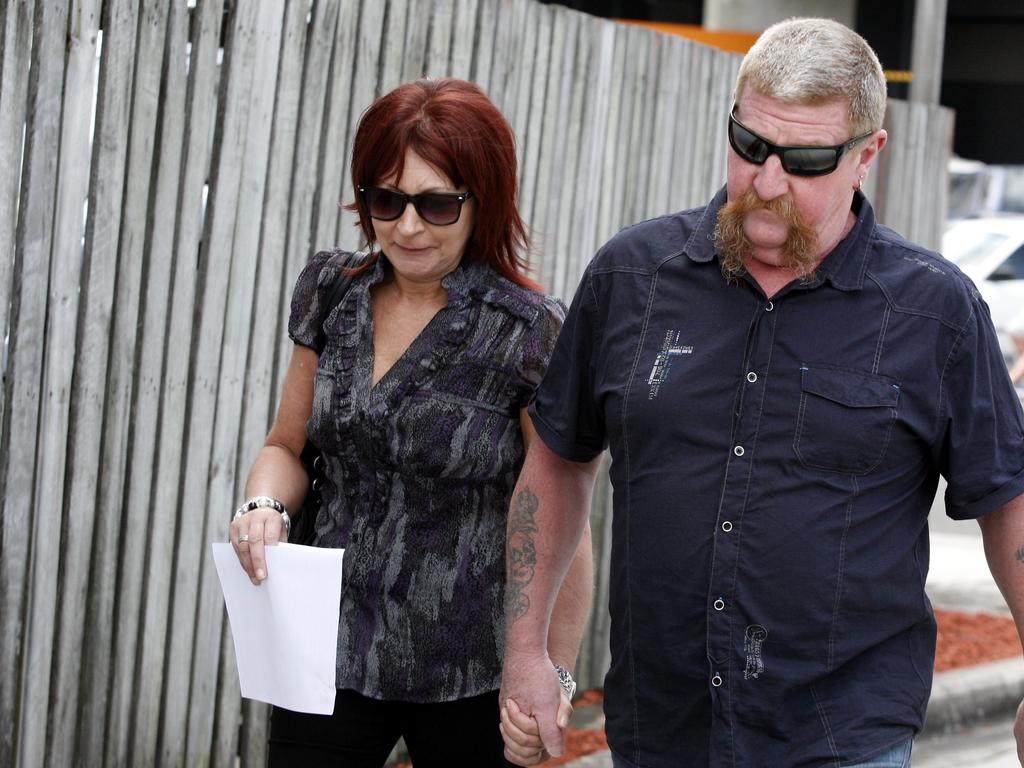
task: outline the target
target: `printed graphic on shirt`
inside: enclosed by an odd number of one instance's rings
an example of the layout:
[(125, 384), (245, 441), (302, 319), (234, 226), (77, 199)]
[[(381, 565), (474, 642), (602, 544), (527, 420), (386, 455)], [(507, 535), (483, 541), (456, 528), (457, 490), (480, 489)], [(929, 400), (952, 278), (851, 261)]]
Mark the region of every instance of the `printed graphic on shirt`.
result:
[(681, 355), (687, 355), (693, 353), (693, 346), (680, 344), (681, 330), (670, 330), (665, 332), (660, 351), (656, 355), (648, 380), (649, 390), (648, 400), (652, 400), (657, 397), (662, 384), (667, 381), (675, 358)]
[(758, 678), (764, 670), (762, 647), (768, 633), (766, 628), (761, 625), (749, 625), (746, 629), (744, 641), (744, 649), (746, 656), (746, 662), (743, 679)]

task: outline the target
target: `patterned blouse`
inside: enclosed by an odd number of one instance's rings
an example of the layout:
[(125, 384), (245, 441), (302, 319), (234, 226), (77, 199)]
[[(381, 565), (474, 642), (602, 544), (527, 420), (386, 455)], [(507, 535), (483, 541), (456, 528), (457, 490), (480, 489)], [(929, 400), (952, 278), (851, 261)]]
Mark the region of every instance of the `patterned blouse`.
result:
[(341, 299), (325, 320), (308, 434), (324, 455), (326, 481), (316, 528), (316, 546), (345, 547), (336, 686), (379, 699), (440, 703), (499, 689), (504, 639), (504, 551), (507, 510), (524, 454), (519, 417), (543, 374), (566, 312), (560, 301), (511, 283), (483, 265), (465, 262), (442, 280), (449, 299), (389, 371), (373, 386), (373, 326), (370, 289), (392, 271), (383, 254), (369, 270), (351, 279), (340, 269), (357, 258), (344, 252), (318, 253), (299, 276), (292, 299), (289, 334), (295, 343), (318, 349), (317, 322), (337, 280), (350, 281)]

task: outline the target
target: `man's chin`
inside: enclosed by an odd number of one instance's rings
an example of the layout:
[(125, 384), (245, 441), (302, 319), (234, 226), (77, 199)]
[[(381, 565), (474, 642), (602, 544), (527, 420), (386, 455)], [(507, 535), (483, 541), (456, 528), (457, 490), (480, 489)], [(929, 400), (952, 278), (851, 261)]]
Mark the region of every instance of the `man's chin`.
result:
[(748, 251), (745, 260), (747, 262), (753, 261), (766, 266), (775, 267), (780, 267), (787, 266), (786, 259), (781, 244), (771, 248), (752, 246)]
[(756, 254), (778, 252), (786, 247), (790, 228), (784, 226), (768, 228), (761, 227), (755, 228), (746, 226), (744, 230), (749, 246), (748, 250)]

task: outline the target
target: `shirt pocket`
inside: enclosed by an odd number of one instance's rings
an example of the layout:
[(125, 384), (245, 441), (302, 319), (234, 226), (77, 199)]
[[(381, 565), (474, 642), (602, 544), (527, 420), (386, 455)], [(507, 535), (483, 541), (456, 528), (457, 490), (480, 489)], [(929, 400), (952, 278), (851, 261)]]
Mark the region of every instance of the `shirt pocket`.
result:
[(885, 376), (840, 368), (803, 366), (801, 370), (801, 389), (794, 442), (794, 450), (803, 466), (812, 468), (857, 475), (867, 474), (878, 466), (885, 454), (897, 414), (900, 388), (897, 382)]

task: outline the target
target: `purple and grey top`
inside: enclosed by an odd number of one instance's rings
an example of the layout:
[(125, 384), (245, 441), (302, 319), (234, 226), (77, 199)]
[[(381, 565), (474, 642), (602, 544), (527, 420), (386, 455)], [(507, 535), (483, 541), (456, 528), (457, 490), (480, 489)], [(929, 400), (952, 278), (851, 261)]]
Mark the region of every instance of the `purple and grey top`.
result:
[(385, 279), (391, 268), (383, 255), (371, 269), (351, 279), (341, 269), (358, 258), (345, 252), (320, 252), (300, 274), (293, 295), (288, 334), (295, 343), (316, 349), (322, 302), (328, 301), (336, 279), (352, 281), (325, 321), (308, 434), (324, 454), (327, 480), (316, 526), (316, 546), (345, 547), (336, 685), (377, 699), (440, 703), (499, 689), (504, 637), (504, 550), (507, 509), (524, 453), (519, 417), (544, 372), (565, 315), (563, 302), (514, 284), (479, 263), (464, 263), (443, 279), (449, 304), (436, 314), (393, 367), (373, 386), (373, 323), (369, 288)]

